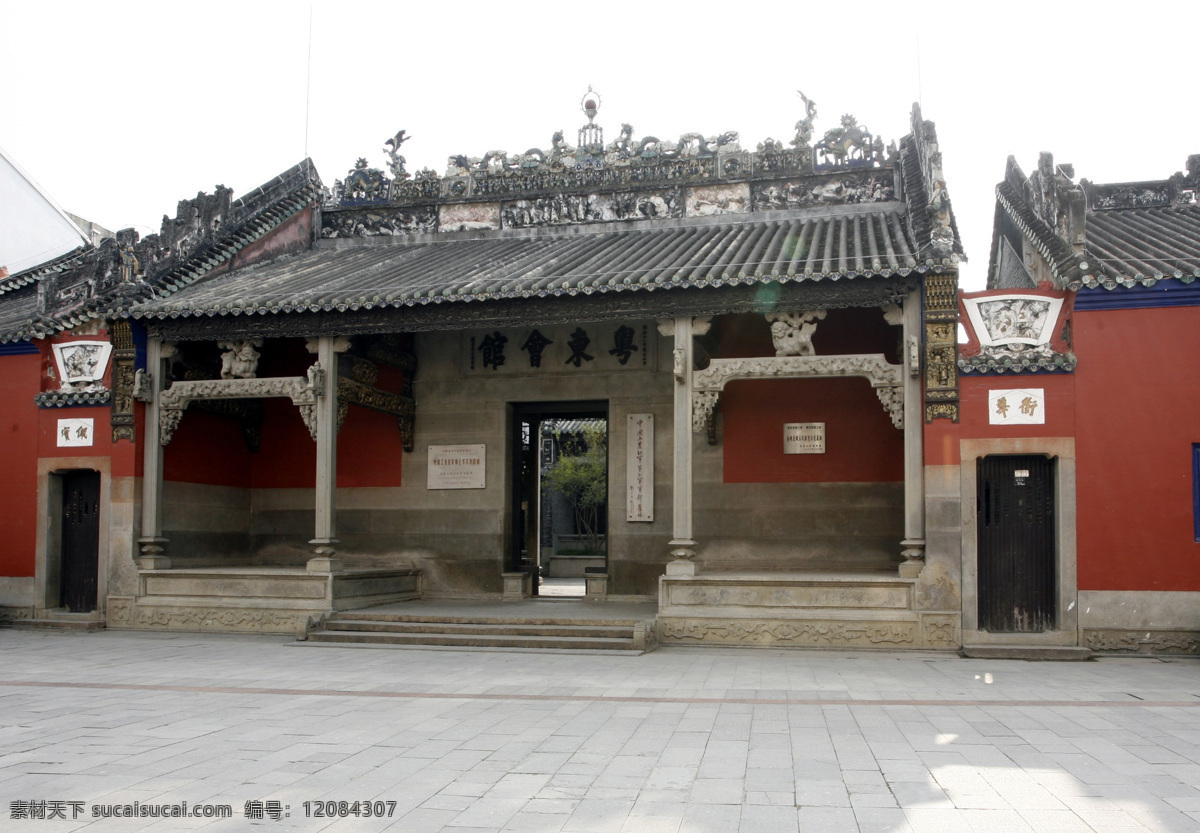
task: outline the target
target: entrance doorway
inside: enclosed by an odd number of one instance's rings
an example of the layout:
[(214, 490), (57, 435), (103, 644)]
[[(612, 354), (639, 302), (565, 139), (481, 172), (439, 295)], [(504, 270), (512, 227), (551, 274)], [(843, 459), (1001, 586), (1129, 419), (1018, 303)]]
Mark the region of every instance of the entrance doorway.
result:
[(96, 610), (97, 602), (99, 533), (100, 472), (88, 470), (70, 470), (62, 473), (61, 551), (59, 591), (60, 604), (70, 612), (90, 612)]
[(608, 412), (607, 401), (520, 403), (514, 405), (512, 444), (512, 531), (507, 570), (531, 573), (531, 591), (534, 596), (583, 597), (586, 575), (590, 572), (607, 573), (607, 464)]
[(978, 624), (980, 630), (995, 633), (1039, 633), (1057, 629), (1057, 560), (1055, 546), (1055, 507), (1054, 503), (1055, 461), (1044, 456), (1027, 455), (981, 457), (977, 462)]

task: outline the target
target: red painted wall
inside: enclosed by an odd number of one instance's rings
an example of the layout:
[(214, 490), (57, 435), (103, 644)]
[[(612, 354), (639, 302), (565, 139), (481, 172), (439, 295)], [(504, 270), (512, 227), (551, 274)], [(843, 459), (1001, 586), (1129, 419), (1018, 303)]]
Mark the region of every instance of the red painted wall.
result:
[(40, 426), (34, 398), (40, 389), (44, 358), (40, 355), (0, 356), (0, 539), (5, 543), (0, 548), (0, 575), (18, 577), (34, 576), (37, 511), (37, 468)]
[[(958, 463), (957, 439), (1024, 437), (1074, 437), (1076, 425), (1075, 377), (1071, 374), (1038, 374), (1014, 375), (1006, 374), (985, 376), (963, 375), (959, 376), (960, 422), (955, 428), (954, 464)], [(989, 392), (993, 390), (1024, 389), (1041, 388), (1045, 393), (1045, 424), (990, 425)], [(944, 446), (935, 440), (926, 451), (926, 462), (943, 453)], [(947, 430), (954, 424), (946, 420), (938, 420), (926, 429), (927, 443), (934, 425)], [(938, 465), (949, 461), (939, 460)]]
[(1200, 441), (1200, 310), (1194, 307), (1075, 312), (1074, 320), (1075, 343), (1080, 359), (1076, 373), (1078, 479), (1078, 577), (1081, 590), (1200, 590), (1200, 545), (1194, 541), (1193, 511), (1192, 444)]
[[(316, 445), (297, 408), (288, 398), (263, 399), (264, 411), (260, 450), (254, 454), (247, 449), (240, 426), (234, 420), (188, 408), (164, 456), (164, 473), (166, 480), (246, 488), (314, 488)], [(351, 406), (338, 436), (338, 465), (337, 482), (339, 487), (400, 486), (403, 451), (396, 421), (389, 415)], [(269, 344), (264, 348), (259, 367), (260, 376), (302, 376), (314, 359), (300, 338)], [(380, 373), (380, 385), (397, 390), (402, 381), (398, 374)]]
[[(903, 480), (903, 434), (893, 423), (867, 380), (856, 378), (836, 379), (770, 380), (739, 381), (728, 384), (720, 399), (723, 427), (724, 482), (894, 482)], [(879, 309), (832, 310), (818, 323), (812, 342), (817, 355), (883, 353), (889, 362), (897, 362), (898, 328), (888, 325)], [(712, 332), (704, 342), (717, 358), (775, 356), (769, 326), (762, 315), (727, 315), (714, 318)], [(783, 454), (783, 424), (797, 422), (824, 422), (826, 426), (826, 454)]]
[[(863, 378), (739, 381), (728, 384), (719, 404), (724, 417), (724, 481), (728, 483), (749, 482), (891, 482), (903, 480), (903, 431), (894, 427), (870, 383)], [(791, 422), (824, 422), (826, 427), (826, 452), (822, 454), (783, 454), (783, 424)]]

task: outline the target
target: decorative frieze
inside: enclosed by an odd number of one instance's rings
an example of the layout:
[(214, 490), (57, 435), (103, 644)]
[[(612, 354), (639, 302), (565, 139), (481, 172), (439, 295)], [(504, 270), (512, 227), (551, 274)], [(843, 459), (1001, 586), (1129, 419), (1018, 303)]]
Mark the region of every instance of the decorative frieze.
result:
[(889, 363), (882, 354), (849, 354), (821, 356), (791, 356), (768, 358), (713, 359), (707, 368), (693, 374), (693, 430), (698, 433), (705, 430), (712, 418), (720, 393), (729, 381), (737, 379), (776, 379), (836, 377), (864, 377), (876, 388), (880, 400), (897, 428), (903, 428), (903, 390), (901, 366)]
[(504, 228), (524, 228), (635, 220), (676, 218), (684, 216), (684, 204), (680, 187), (648, 191), (630, 191), (578, 194), (557, 193), (533, 198), (502, 202), (501, 221)]
[(114, 443), (122, 439), (133, 441), (135, 437), (134, 397), (133, 392), (136, 369), (136, 351), (130, 322), (126, 319), (117, 319), (110, 322), (108, 327), (113, 350), (112, 358), (113, 362), (111, 424), (111, 438)]
[(658, 623), (660, 640), (680, 642), (692, 641), (719, 644), (813, 646), (831, 647), (870, 646), (920, 647), (917, 622), (885, 622), (834, 620), (790, 620), (774, 621), (758, 619), (705, 619), (660, 617)]
[[(339, 406), (356, 405), (389, 414), (395, 417), (401, 434), (404, 450), (410, 452), (414, 449), (414, 425), (416, 408), (414, 398), (381, 390), (356, 378), (340, 376), (338, 383), (338, 394)], [(355, 368), (367, 363), (357, 362)]]
[(751, 210), (750, 188), (745, 182), (736, 184), (700, 186), (688, 189), (687, 204), (687, 216), (698, 217), (745, 213)]
[(179, 607), (151, 606), (109, 601), (108, 622), (114, 628), (138, 628), (200, 632), (260, 633), (295, 634), (305, 625), (310, 614), (305, 612), (248, 608), (210, 607)]
[(925, 422), (941, 418), (948, 418), (958, 422), (957, 335), (957, 275), (951, 272), (930, 274), (926, 279), (924, 312), (925, 330)]
[(388, 236), (433, 232), (437, 231), (438, 217), (436, 205), (407, 208), (376, 208), (354, 211), (323, 211), (321, 235), (325, 239), (342, 238)]
[(844, 174), (837, 176), (810, 177), (759, 183), (752, 188), (754, 210), (777, 210), (896, 201), (895, 173), (890, 168)]
[(1166, 631), (1144, 630), (1140, 631), (1087, 629), (1084, 633), (1084, 641), (1086, 646), (1094, 651), (1108, 653), (1181, 654), (1200, 655), (1200, 633), (1193, 631)]
[(183, 416), (183, 412), (191, 401), (207, 399), (236, 399), (288, 397), (300, 408), (302, 418), (315, 439), (316, 424), (313, 410), (318, 396), (325, 395), (324, 373), (317, 363), (310, 367), (306, 377), (273, 377), (265, 378), (177, 381), (161, 393), (159, 398), (160, 420), (160, 441), (163, 446), (168, 445)]

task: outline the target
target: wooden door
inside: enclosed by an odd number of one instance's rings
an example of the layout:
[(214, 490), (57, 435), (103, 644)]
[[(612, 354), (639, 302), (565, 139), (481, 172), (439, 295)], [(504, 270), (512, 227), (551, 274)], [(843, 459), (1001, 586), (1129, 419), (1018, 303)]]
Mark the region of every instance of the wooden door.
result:
[(63, 494), (61, 540), (60, 604), (71, 612), (88, 612), (96, 610), (98, 575), (99, 511), (100, 476), (97, 471), (69, 471), (62, 475)]
[(1054, 461), (1042, 456), (989, 456), (978, 461), (977, 473), (978, 567), (979, 629), (990, 632), (1041, 632), (1055, 629), (1057, 592), (1054, 501)]

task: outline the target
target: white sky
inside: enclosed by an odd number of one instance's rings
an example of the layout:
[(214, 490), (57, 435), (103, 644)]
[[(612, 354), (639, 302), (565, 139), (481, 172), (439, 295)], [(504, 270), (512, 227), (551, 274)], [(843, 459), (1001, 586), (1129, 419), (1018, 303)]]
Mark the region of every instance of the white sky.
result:
[(311, 91), (305, 111), (310, 4), (275, 0), (207, 0), (203, 3), (0, 0), (0, 146), (63, 208), (114, 230), (130, 226), (151, 234), (182, 199), (224, 184), (243, 194), (310, 155), (326, 184), (343, 177), (359, 155), (384, 168), (383, 142), (402, 127), (413, 138), (402, 147), (410, 172), (426, 166), (443, 173), (448, 155), (546, 148), (558, 128), (572, 144), (584, 118), (578, 104), (590, 83), (603, 97), (598, 121), (610, 142), (626, 121), (639, 137), (739, 131), (744, 148), (770, 137), (788, 142), (803, 111), (797, 88), (817, 102), (816, 138), (849, 113), (888, 143), (906, 133), (914, 100), (937, 126), (948, 186), (970, 262), (963, 267), (963, 286), (981, 289), (988, 259), (995, 188), (1010, 154), (1030, 173), (1043, 149), (1097, 183), (1161, 178), (1183, 169), (1188, 153), (1200, 153), (1200, 110), (1193, 101), (1188, 34), (1196, 25), (1195, 2), (897, 2), (877, 2), (501, 3), (339, 0), (312, 6)]

